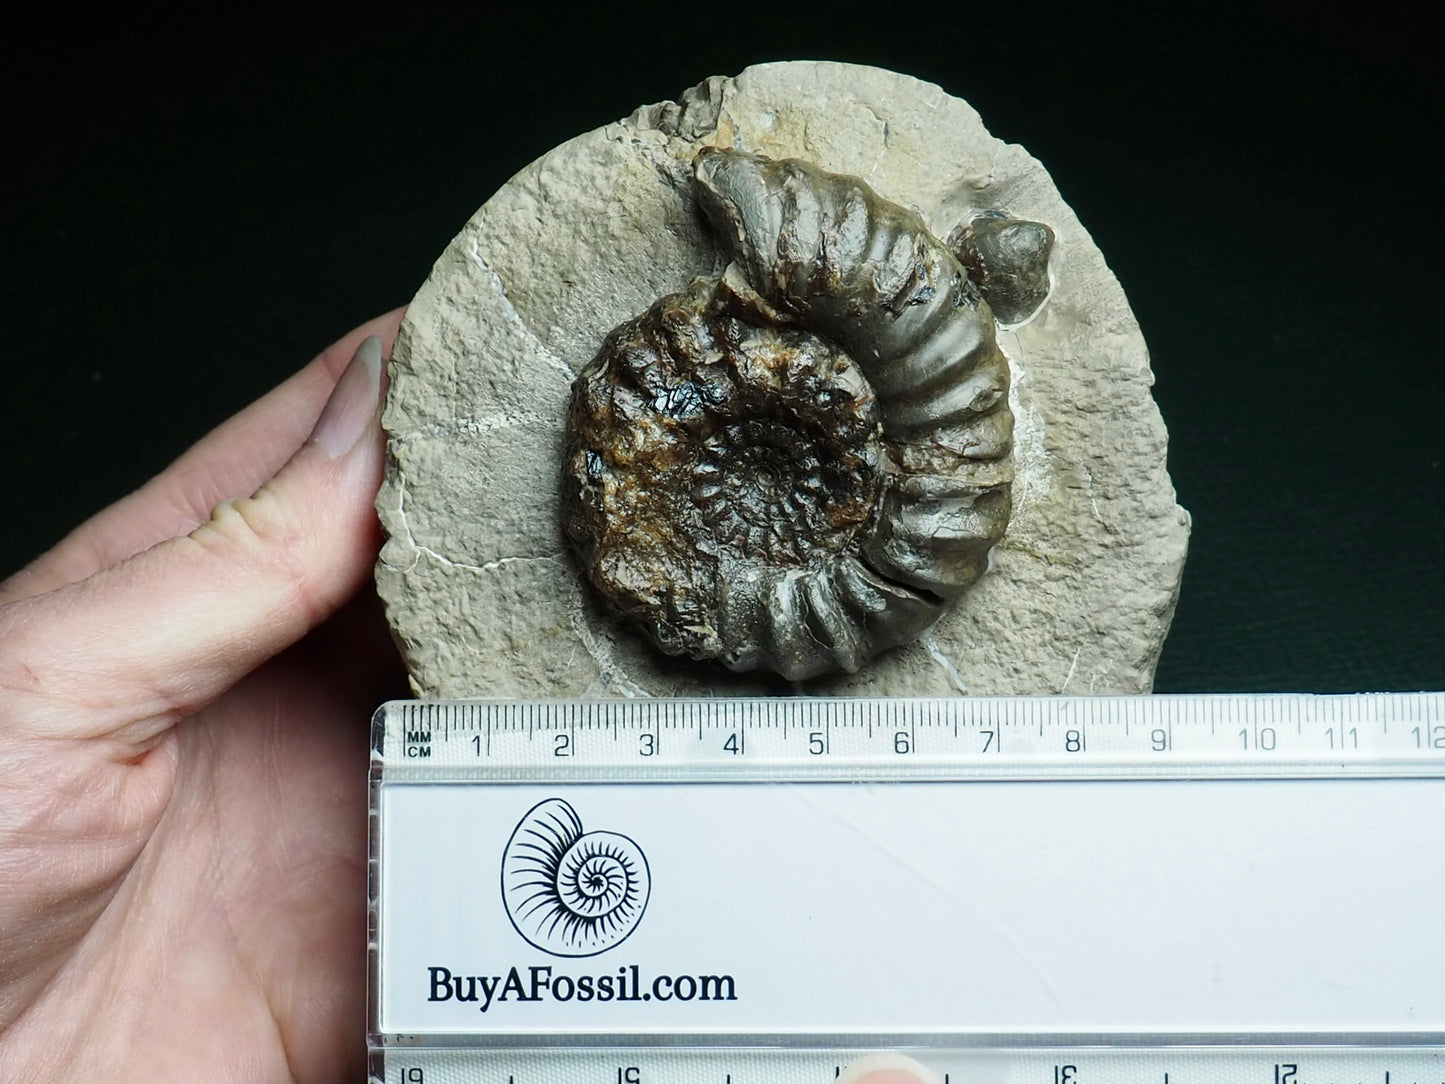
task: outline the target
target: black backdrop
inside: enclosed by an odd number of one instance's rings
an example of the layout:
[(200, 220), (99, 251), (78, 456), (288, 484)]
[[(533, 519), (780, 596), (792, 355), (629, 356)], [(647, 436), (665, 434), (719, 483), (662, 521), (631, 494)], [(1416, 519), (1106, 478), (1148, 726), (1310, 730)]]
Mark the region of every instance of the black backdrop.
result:
[(7, 141), (0, 244), (5, 532), (0, 532), (0, 576), (20, 566), (92, 511), (140, 484), (212, 426), (270, 387), (351, 326), (409, 299), (452, 234), (507, 177), (556, 143), (700, 81), (766, 60), (824, 57), (909, 71), (971, 101), (995, 135), (1023, 144), (1046, 165), (1123, 282), (1151, 348), (1176, 488), (1195, 518), (1192, 548), (1176, 623), (1157, 675), (1160, 691), (1445, 689), (1445, 482), (1439, 304), (1441, 100), (1429, 36), (1376, 5), (1304, 25), (1257, 10), (1160, 8), (1130, 15), (1101, 5), (897, 6), (754, 9), (679, 3), (564, 14), (537, 5), (502, 15), (405, 16), (394, 28), (328, 21), (293, 11), (283, 23), (165, 21), (62, 25), (11, 44), (1, 73)]

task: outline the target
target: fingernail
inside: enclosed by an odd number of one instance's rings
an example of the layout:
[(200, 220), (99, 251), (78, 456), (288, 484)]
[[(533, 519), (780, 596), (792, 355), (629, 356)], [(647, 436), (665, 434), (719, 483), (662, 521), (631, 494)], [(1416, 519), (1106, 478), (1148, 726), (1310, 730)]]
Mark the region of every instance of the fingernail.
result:
[(369, 336), (360, 345), (335, 387), (312, 431), (310, 439), (328, 458), (340, 458), (354, 446), (373, 421), (380, 394), (382, 359), (381, 340), (376, 336)]
[(834, 1084), (936, 1084), (938, 1078), (932, 1071), (912, 1058), (899, 1054), (876, 1054), (866, 1056), (850, 1063), (836, 1079)]

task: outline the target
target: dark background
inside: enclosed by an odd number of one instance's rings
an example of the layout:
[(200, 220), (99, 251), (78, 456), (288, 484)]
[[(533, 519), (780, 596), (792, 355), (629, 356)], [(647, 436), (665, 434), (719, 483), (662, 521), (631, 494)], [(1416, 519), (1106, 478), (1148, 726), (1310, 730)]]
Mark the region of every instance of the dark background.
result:
[(408, 299), (464, 220), (510, 175), (557, 143), (715, 75), (767, 60), (818, 58), (868, 63), (917, 74), (972, 102), (996, 136), (1023, 144), (1046, 165), (1123, 282), (1152, 351), (1158, 401), (1171, 433), (1170, 470), (1195, 527), (1178, 615), (1157, 676), (1159, 691), (1445, 689), (1445, 481), (1439, 312), (1441, 99), (1430, 35), (1377, 5), (1302, 24), (1255, 9), (1057, 10), (1045, 5), (750, 8), (677, 4), (563, 14), (542, 8), (470, 17), (404, 14), (405, 25), (383, 28), (290, 14), (283, 23), (147, 20), (60, 26), (12, 42), (0, 75), (6, 138), (0, 280), (0, 441), (9, 529), (0, 534), (0, 577), (19, 567), (94, 510), (141, 484), (211, 427), (266, 390), (351, 327)]

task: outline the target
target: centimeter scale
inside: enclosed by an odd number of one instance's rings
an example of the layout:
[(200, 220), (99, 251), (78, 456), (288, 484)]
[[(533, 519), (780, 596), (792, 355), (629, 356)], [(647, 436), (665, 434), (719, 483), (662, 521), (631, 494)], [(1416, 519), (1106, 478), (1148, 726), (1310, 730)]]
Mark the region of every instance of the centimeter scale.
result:
[(1422, 694), (983, 698), (392, 702), (375, 714), (371, 793), (371, 1040), (373, 1080), (392, 1082), (826, 1082), (863, 1052), (903, 1049), (951, 1084), (1190, 1084), (1445, 1084), (1445, 693)]

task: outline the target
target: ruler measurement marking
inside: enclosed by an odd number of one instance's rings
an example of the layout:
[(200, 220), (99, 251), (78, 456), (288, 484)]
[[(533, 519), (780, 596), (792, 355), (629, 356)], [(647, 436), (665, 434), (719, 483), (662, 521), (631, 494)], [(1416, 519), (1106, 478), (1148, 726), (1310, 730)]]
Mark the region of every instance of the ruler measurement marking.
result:
[[(953, 1071), (975, 1084), (1076, 1084), (1146, 1082), (1174, 1083), (1182, 1061), (1195, 1070), (1180, 1081), (1228, 1079), (1276, 1084), (1445, 1084), (1437, 1068), (1442, 1056), (1439, 1048), (1381, 1043), (1362, 1049), (1324, 1048), (1276, 1050), (1220, 1047), (1185, 1052), (1169, 1046), (1117, 1049), (1001, 1047), (916, 1053), (926, 1061), (951, 1066), (940, 1071), (943, 1084), (953, 1084)], [(592, 1080), (609, 1084), (638, 1084), (646, 1080), (716, 1080), (728, 1084), (737, 1079), (755, 1084), (787, 1084), (838, 1078), (843, 1067), (866, 1050), (800, 1051), (735, 1048), (675, 1050), (654, 1046), (630, 1049), (548, 1049), (498, 1051), (433, 1048), (386, 1050), (386, 1075), (371, 1080), (411, 1084), (432, 1079), (422, 1074), (436, 1071), (442, 1079), (457, 1079), (456, 1073), (488, 1070), (485, 1079), (521, 1084), (560, 1079)]]
[[(1297, 699), (1281, 696), (1113, 698), (1043, 698), (882, 700), (760, 699), (698, 701), (412, 702), (395, 705), (388, 726), (375, 737), (376, 755), (393, 764), (412, 756), (416, 770), (442, 770), (442, 760), (537, 771), (547, 762), (591, 768), (640, 764), (637, 735), (652, 734), (647, 768), (716, 770), (746, 761), (775, 770), (800, 762), (850, 771), (869, 766), (907, 778), (910, 762), (927, 771), (981, 772), (990, 778), (1236, 776), (1445, 775), (1445, 694)], [(695, 755), (659, 742), (663, 729), (694, 731), (700, 744)], [(1043, 742), (1006, 743), (1009, 727), (1026, 727)], [(790, 730), (806, 726), (818, 739), (793, 745)], [(600, 742), (588, 734), (610, 729), (613, 741)], [(1284, 726), (1293, 720), (1297, 737), (1287, 740)], [(1398, 723), (1387, 739), (1386, 718)]]

